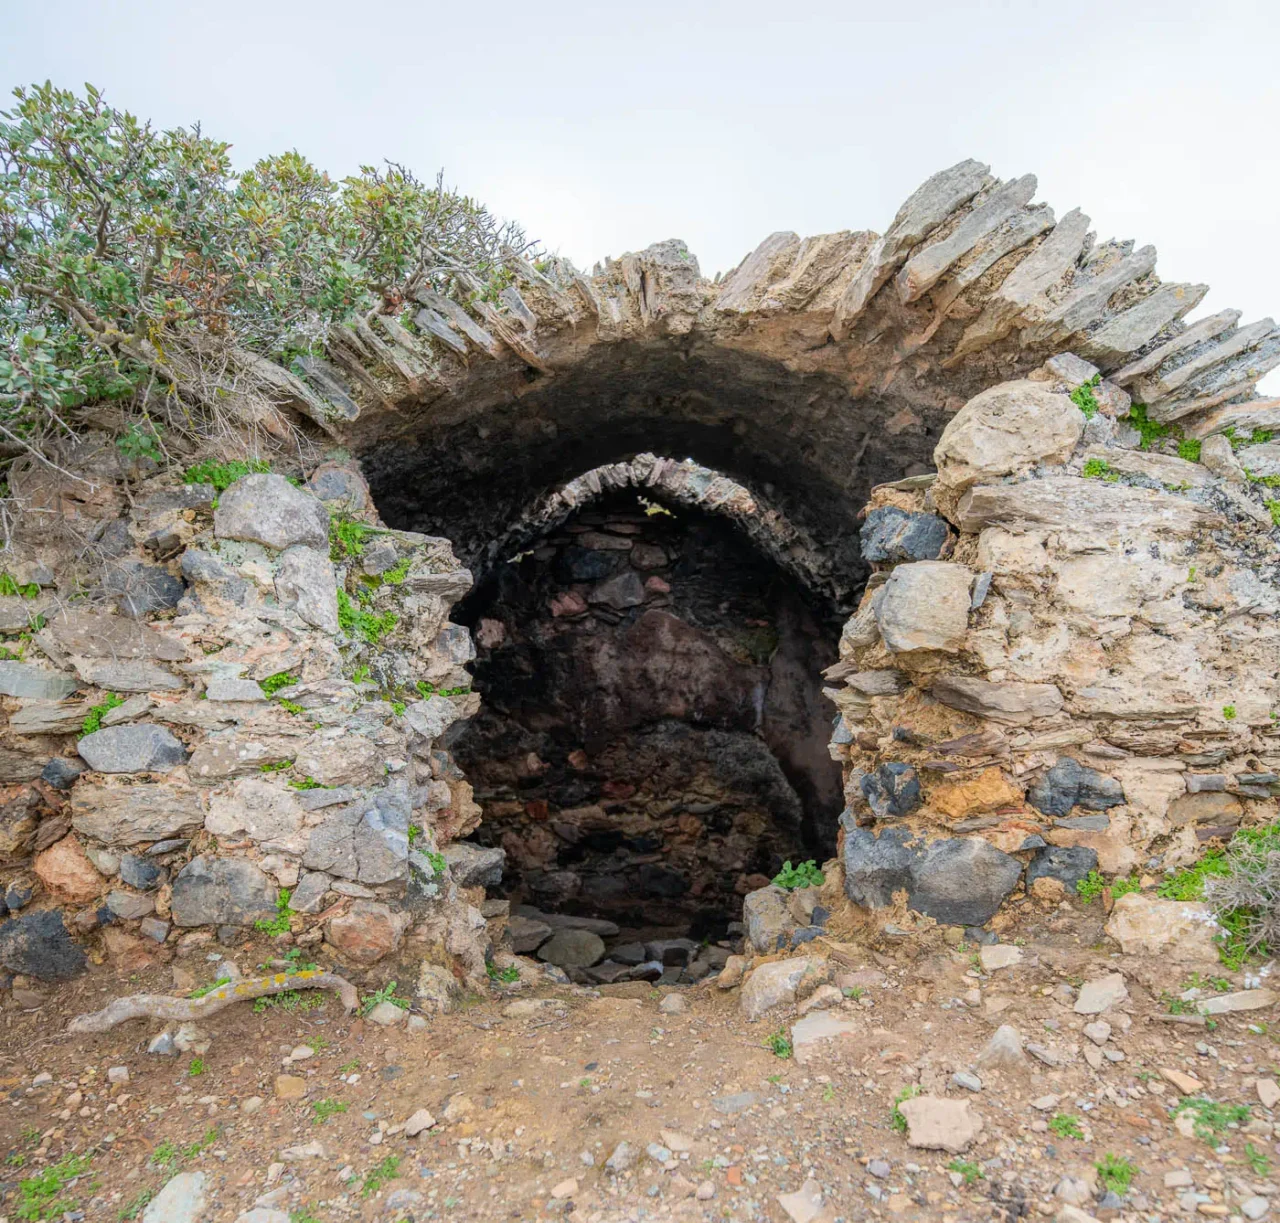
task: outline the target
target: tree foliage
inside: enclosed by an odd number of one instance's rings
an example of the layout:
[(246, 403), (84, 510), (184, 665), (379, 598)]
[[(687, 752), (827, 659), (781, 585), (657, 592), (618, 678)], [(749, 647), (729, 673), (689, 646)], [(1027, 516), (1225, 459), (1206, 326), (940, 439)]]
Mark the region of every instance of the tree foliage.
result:
[[(494, 294), (507, 280), (504, 257), (530, 246), (518, 225), (499, 223), (480, 203), (435, 184), (424, 184), (402, 165), (366, 166), (337, 182), (295, 151), (265, 158), (241, 174), (232, 167), (229, 144), (207, 137), (199, 126), (161, 131), (110, 104), (90, 85), (83, 96), (45, 84), (16, 90), (13, 109), (0, 113), (0, 433), (29, 447), (53, 431), (73, 431), (79, 407), (112, 399), (165, 404), (169, 418), (195, 423), (252, 382), (253, 358), (282, 362), (318, 347), (330, 329), (355, 317), (401, 312), (426, 288), (465, 301)], [(248, 390), (270, 397), (269, 380)]]

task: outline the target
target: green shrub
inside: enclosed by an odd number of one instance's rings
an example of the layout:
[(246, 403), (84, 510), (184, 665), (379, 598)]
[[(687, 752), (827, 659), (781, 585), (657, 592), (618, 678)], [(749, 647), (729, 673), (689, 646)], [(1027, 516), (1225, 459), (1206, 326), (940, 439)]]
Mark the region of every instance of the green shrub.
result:
[(1079, 1118), (1069, 1114), (1053, 1114), (1048, 1123), (1049, 1130), (1057, 1137), (1083, 1140), (1084, 1134)]
[(290, 906), (291, 890), (286, 888), (281, 888), (278, 893), (276, 903), (276, 914), (273, 918), (256, 920), (254, 924), (256, 929), (272, 936), (288, 933), (290, 929), (290, 922), (293, 912)]
[(1095, 374), (1092, 378), (1078, 386), (1070, 392), (1070, 399), (1081, 411), (1086, 419), (1092, 419), (1101, 408), (1093, 389), (1101, 383), (1101, 374)]
[(1178, 446), (1178, 457), (1191, 462), (1200, 462), (1203, 441), (1196, 439), (1183, 439)]
[(1129, 1191), (1132, 1181), (1138, 1170), (1134, 1164), (1126, 1157), (1121, 1157), (1108, 1152), (1095, 1164), (1095, 1169), (1104, 1188), (1122, 1197)]

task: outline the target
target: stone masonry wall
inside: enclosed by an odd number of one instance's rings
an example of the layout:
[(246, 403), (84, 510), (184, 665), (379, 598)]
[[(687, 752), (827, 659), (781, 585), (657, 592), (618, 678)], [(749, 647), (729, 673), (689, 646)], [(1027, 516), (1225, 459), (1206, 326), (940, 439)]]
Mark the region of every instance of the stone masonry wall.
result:
[(1197, 462), (1177, 455), (1177, 442), (1147, 430), (1145, 451), (1128, 394), (1109, 380), (1096, 385), (1089, 419), (1068, 396), (1097, 370), (1067, 353), (1023, 380), (999, 385), (971, 399), (950, 422), (935, 451), (937, 475), (878, 487), (861, 530), (864, 555), (876, 565), (860, 607), (845, 627), (828, 692), (842, 714), (831, 747), (846, 769), (841, 861), (846, 895), (859, 905), (893, 910), (897, 924), (919, 915), (944, 924), (982, 925), (1024, 890), (1051, 898), (1097, 867), (1107, 876), (1172, 869), (1197, 857), (1207, 841), (1276, 817), (1280, 781), (1277, 676), (1280, 671), (1280, 555), (1265, 476), (1276, 449), (1260, 436), (1234, 453), (1227, 436), (1205, 441)]
[[(364, 965), (404, 946), (480, 980), (486, 935), (466, 863), (445, 864), (450, 842), (480, 819), (468, 784), (438, 741), (451, 724), (477, 707), (463, 665), (473, 656), (468, 632), (448, 621), (450, 607), (472, 584), (444, 540), (382, 529), (355, 468), (323, 463), (303, 487), (279, 474), (249, 474), (223, 491), (158, 473), (148, 459), (128, 464), (107, 439), (89, 439), (62, 456), (70, 476), (44, 467), (19, 467), (11, 477), (13, 497), (24, 507), (4, 562), (11, 593), (0, 598), (4, 727), (0, 743), (0, 860), (9, 919), (0, 924), (0, 964), (41, 979), (69, 976), (91, 955), (129, 965), (194, 941), (233, 941), (262, 921), (286, 943), (327, 943), (345, 963)], [(343, 543), (331, 544), (331, 520), (343, 523)]]

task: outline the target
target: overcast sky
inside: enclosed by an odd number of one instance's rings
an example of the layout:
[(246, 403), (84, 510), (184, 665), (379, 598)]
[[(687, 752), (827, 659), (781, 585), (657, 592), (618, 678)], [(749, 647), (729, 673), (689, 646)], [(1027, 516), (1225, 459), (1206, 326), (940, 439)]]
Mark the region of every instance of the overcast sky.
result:
[(1100, 234), (1156, 244), (1162, 278), (1208, 282), (1213, 289), (1198, 313), (1235, 305), (1248, 321), (1280, 310), (1280, 84), (1280, 4), (1270, 0), (967, 3), (953, 0), (893, 4), (669, 1), (544, 3), (314, 0), (61, 0), (43, 3), (0, 0), (0, 82), (10, 86), (45, 78), (76, 88), (91, 80), (115, 103), (165, 126), (201, 121), (208, 133), (232, 142), (238, 163), (293, 147), (338, 176), (366, 163), (396, 158), (428, 176), (443, 166), (448, 180), (582, 266), (671, 236), (686, 239), (708, 275), (732, 267), (769, 232), (884, 228), (905, 196), (929, 174), (966, 156), (981, 159), (1003, 178), (1033, 171), (1058, 215), (1080, 204)]

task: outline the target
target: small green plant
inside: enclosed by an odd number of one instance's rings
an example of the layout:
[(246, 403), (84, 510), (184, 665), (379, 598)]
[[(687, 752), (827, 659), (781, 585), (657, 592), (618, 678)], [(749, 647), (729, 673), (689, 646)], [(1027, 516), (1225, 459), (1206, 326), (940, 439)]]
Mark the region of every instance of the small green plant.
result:
[(391, 702), (393, 713), (398, 717), (403, 716), (406, 709), (406, 704), (400, 700)]
[(511, 984), (519, 981), (520, 975), (518, 967), (514, 965), (501, 969), (491, 962), (486, 964), (486, 973), (490, 979), (503, 984)]
[(1093, 1165), (1104, 1188), (1122, 1197), (1126, 1195), (1138, 1170), (1136, 1166), (1126, 1157), (1122, 1157), (1108, 1152)]
[(1100, 872), (1095, 868), (1090, 871), (1085, 877), (1077, 881), (1076, 888), (1078, 895), (1088, 904), (1101, 895), (1106, 883)]
[(1222, 709), (1222, 715), (1225, 720), (1232, 721), (1237, 717), (1237, 708), (1233, 705), (1225, 705)]
[(1191, 462), (1200, 462), (1203, 441), (1196, 439), (1183, 439), (1178, 446), (1178, 457)]
[(36, 583), (19, 584), (8, 572), (0, 572), (0, 595), (12, 597), (20, 597), (30, 600), (37, 598), (41, 587)]
[(1162, 991), (1160, 998), (1161, 1002), (1165, 1005), (1167, 1013), (1173, 1015), (1192, 1015), (1198, 1013), (1195, 1003), (1181, 998), (1166, 991)]
[(282, 710), (294, 716), (303, 716), (306, 712), (305, 708), (301, 705), (291, 700), (280, 697), (276, 697), (276, 702)]
[(156, 1190), (152, 1188), (144, 1188), (137, 1193), (126, 1205), (122, 1207), (117, 1216), (119, 1223), (127, 1223), (138, 1218), (145, 1208), (156, 1195)]
[(785, 1029), (778, 1029), (765, 1040), (764, 1045), (777, 1057), (781, 1059), (790, 1059), (794, 1053), (792, 1043)]
[(21, 1181), (18, 1187), (17, 1219), (34, 1221), (61, 1219), (64, 1214), (78, 1209), (78, 1200), (65, 1195), (88, 1171), (93, 1157), (87, 1153), (83, 1155), (69, 1154), (36, 1174)]
[(1119, 481), (1121, 473), (1112, 468), (1105, 460), (1093, 458), (1087, 460), (1083, 467), (1082, 474), (1085, 479), (1101, 479), (1109, 483), (1114, 483)]
[(292, 686), (298, 682), (297, 676), (288, 671), (274, 674), (260, 681), (259, 686), (268, 698), (274, 697), (281, 689)]
[(154, 426), (150, 423), (132, 422), (116, 440), (116, 446), (125, 457), (135, 459), (145, 457), (160, 463), (164, 457), (158, 434)]
[(812, 859), (793, 866), (790, 860), (787, 860), (777, 875), (773, 878), (772, 883), (787, 890), (821, 886), (825, 881), (825, 876)]
[(289, 1218), (291, 1223), (323, 1223), (323, 1221), (307, 1207), (303, 1206), (291, 1212)]
[(331, 559), (335, 562), (341, 562), (349, 558), (358, 558), (364, 551), (365, 542), (371, 531), (367, 525), (349, 517), (341, 515), (333, 515), (330, 524)]
[(1126, 878), (1117, 878), (1112, 882), (1111, 887), (1113, 899), (1118, 899), (1122, 896), (1140, 892), (1142, 887), (1139, 878), (1136, 874)]
[(350, 597), (346, 591), (339, 589), (337, 593), (339, 628), (349, 636), (359, 635), (370, 645), (378, 645), (382, 638), (394, 629), (399, 619), (391, 610), (378, 615), (367, 611)]
[(222, 986), (230, 983), (233, 978), (227, 977), (220, 977), (216, 981), (191, 991), (188, 997), (192, 999), (198, 999), (206, 996)]
[(416, 844), (424, 835), (423, 829), (419, 825), (411, 824), (408, 827), (407, 838), (410, 848), (413, 848)]
[(447, 861), (441, 852), (433, 850), (429, 850), (422, 855), (427, 861), (432, 871), (432, 878), (439, 878), (443, 876), (447, 867)]
[(1084, 1136), (1080, 1120), (1072, 1114), (1053, 1114), (1048, 1123), (1049, 1130), (1057, 1137), (1082, 1140)]
[(292, 779), (287, 783), (289, 787), (299, 791), (308, 791), (318, 789), (325, 789), (332, 788), (317, 781), (309, 775), (299, 778)]
[(1100, 384), (1101, 374), (1099, 373), (1075, 388), (1070, 394), (1070, 399), (1081, 411), (1087, 420), (1092, 418), (1100, 411), (1100, 406), (1093, 389)]
[(371, 676), (370, 667), (365, 664), (361, 664), (354, 669), (351, 679), (354, 684), (359, 685), (369, 681)]
[(424, 680), (418, 680), (415, 685), (415, 689), (424, 700), (437, 695), (448, 697), (468, 694), (471, 690), (469, 686), (461, 686), (445, 689), (441, 689)]
[(1280, 499), (1269, 499), (1265, 501), (1265, 507), (1270, 515), (1273, 527), (1280, 528)]
[(111, 710), (119, 707), (125, 704), (123, 698), (113, 693), (109, 693), (103, 703), (92, 706), (82, 723), (81, 737), (94, 733), (100, 729), (103, 716)]
[(260, 773), (268, 774), (285, 771), (292, 767), (293, 762), (292, 758), (270, 763), (265, 763), (259, 766)]
[(1250, 1117), (1250, 1106), (1241, 1104), (1223, 1104), (1204, 1097), (1186, 1097), (1171, 1109), (1170, 1115), (1175, 1118), (1185, 1113), (1193, 1116), (1193, 1130), (1196, 1136), (1215, 1146), (1221, 1137), (1231, 1127), (1247, 1124)]
[(273, 918), (255, 920), (254, 928), (272, 936), (276, 936), (288, 933), (290, 929), (290, 920), (293, 914), (289, 903), (291, 895), (290, 889), (281, 888), (277, 895), (276, 906), (276, 914)]
[(253, 1013), (260, 1014), (269, 1009), (279, 1009), (286, 1012), (319, 1010), (324, 1008), (327, 1000), (324, 994), (320, 992), (289, 990), (276, 995), (261, 997), (255, 1000), (253, 1006)]
[(359, 1069), (360, 1063), (358, 1059), (354, 1059), (338, 1067), (338, 1073), (344, 1076), (353, 1073)]
[(1135, 402), (1130, 405), (1128, 422), (1140, 435), (1139, 449), (1149, 451), (1154, 443), (1171, 434), (1171, 426), (1150, 420), (1146, 405)]
[(222, 463), (205, 461), (187, 468), (184, 477), (188, 484), (212, 484), (218, 494), (223, 492), (238, 480), (249, 474), (264, 474), (270, 472), (270, 463), (260, 460), (232, 460)]
[(851, 1000), (857, 1001), (866, 994), (865, 988), (860, 986), (845, 987), (842, 991), (843, 996)]
[(331, 1117), (346, 1113), (348, 1109), (347, 1103), (326, 1098), (314, 1102), (312, 1106), (313, 1114), (313, 1124), (324, 1125)]
[(412, 561), (412, 557), (406, 557), (381, 575), (384, 582), (393, 585), (401, 585), (407, 577)]
[(835, 1090), (833, 1085), (829, 1083), (824, 1086), (821, 1098), (824, 1103), (831, 1103), (835, 1098)]
[(206, 1073), (207, 1067), (203, 1058), (198, 1057), (193, 1059), (189, 1064), (187, 1072), (189, 1077), (198, 1077)]
[(922, 1090), (919, 1085), (910, 1085), (904, 1089), (895, 1097), (889, 1120), (890, 1128), (899, 1133), (906, 1133), (908, 1128), (906, 1117), (901, 1111), (899, 1106), (905, 1101), (919, 1096)]
[(364, 1178), (361, 1190), (361, 1197), (367, 1200), (382, 1189), (388, 1183), (396, 1178), (401, 1161), (400, 1156), (388, 1155), (371, 1168)]
[(969, 1186), (984, 1178), (984, 1173), (980, 1165), (974, 1162), (955, 1158), (946, 1165), (947, 1170), (962, 1176), (964, 1185)]
[(373, 993), (365, 996), (361, 999), (361, 1015), (366, 1016), (377, 1006), (384, 1002), (389, 1002), (402, 1009), (409, 1009), (411, 1004), (408, 999), (398, 997), (395, 993), (397, 983), (394, 979)]
[(1266, 1177), (1271, 1174), (1272, 1162), (1269, 1156), (1251, 1143), (1246, 1143), (1244, 1150), (1245, 1158), (1255, 1176)]

